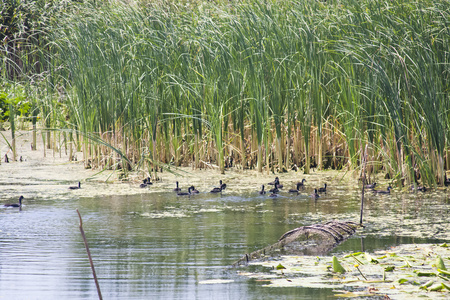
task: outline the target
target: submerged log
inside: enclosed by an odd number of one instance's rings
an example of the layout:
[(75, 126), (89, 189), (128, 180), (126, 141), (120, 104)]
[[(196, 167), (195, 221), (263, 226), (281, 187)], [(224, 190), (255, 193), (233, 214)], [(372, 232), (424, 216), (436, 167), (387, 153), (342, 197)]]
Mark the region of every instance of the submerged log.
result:
[(287, 232), (281, 236), (277, 243), (245, 255), (232, 265), (236, 266), (247, 263), (252, 260), (268, 258), (275, 256), (286, 255), (324, 255), (330, 251), (339, 244), (354, 234), (360, 225), (353, 222), (330, 221), (324, 224), (317, 224), (296, 228)]

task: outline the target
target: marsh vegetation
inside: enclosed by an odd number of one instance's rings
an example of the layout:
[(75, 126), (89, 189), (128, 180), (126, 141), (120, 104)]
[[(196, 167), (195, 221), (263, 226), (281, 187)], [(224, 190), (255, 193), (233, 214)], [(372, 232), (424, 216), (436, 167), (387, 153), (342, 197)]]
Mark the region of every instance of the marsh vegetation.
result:
[[(446, 170), (450, 169), (449, 140), (449, 73), (450, 7), (448, 1), (352, 1), (164, 1), (128, 3), (85, 1), (57, 1), (45, 7), (41, 1), (24, 1), (18, 9), (33, 13), (21, 15), (22, 26), (11, 27), (1, 32), (2, 80), (0, 88), (11, 113), (10, 123), (13, 131), (17, 97), (24, 97), (30, 106), (20, 115), (19, 122), (31, 121), (34, 129), (47, 132), (44, 142), (48, 148), (83, 151), (85, 167), (143, 170), (148, 173), (172, 166), (191, 165), (195, 168), (215, 167), (222, 173), (227, 167), (254, 168), (261, 172), (299, 170), (309, 173), (309, 167), (358, 170), (364, 145), (369, 145), (369, 172), (381, 172), (399, 183), (411, 184), (418, 180), (427, 185), (444, 184)], [(15, 14), (12, 5), (3, 7), (2, 20), (7, 23), (7, 13)]]

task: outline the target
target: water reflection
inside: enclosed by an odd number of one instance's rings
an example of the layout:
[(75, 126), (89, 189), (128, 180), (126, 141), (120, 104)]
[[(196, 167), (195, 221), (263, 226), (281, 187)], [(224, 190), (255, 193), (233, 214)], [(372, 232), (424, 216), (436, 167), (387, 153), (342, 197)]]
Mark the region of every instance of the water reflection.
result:
[[(109, 197), (75, 200), (69, 198), (48, 200), (30, 198), (21, 211), (9, 209), (0, 209), (0, 299), (69, 299), (96, 298), (97, 294), (83, 243), (78, 228), (78, 219), (75, 209), (79, 209), (83, 217), (83, 222), (103, 294), (106, 299), (124, 298), (128, 299), (157, 298), (187, 299), (198, 298), (236, 298), (255, 299), (268, 298), (325, 299), (333, 293), (326, 289), (282, 288), (263, 288), (265, 283), (240, 277), (229, 266), (242, 255), (272, 244), (285, 232), (296, 227), (337, 219), (359, 221), (359, 193), (344, 187), (323, 195), (317, 202), (307, 196), (283, 195), (275, 199), (253, 194), (235, 195), (231, 194), (213, 195), (206, 193), (189, 197), (178, 197), (172, 193), (160, 193), (132, 196)], [(418, 243), (441, 240), (448, 237), (440, 229), (448, 225), (449, 201), (444, 191), (426, 194), (415, 194), (383, 196), (367, 196), (365, 216), (366, 229), (338, 247), (333, 251), (369, 251), (404, 243)], [(214, 283), (213, 279), (232, 280)]]

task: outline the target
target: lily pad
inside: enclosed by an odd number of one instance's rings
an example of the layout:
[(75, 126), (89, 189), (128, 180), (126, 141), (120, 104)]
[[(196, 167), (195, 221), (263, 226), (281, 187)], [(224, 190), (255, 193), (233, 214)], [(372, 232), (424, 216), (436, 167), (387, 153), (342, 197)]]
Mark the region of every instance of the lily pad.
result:
[[(437, 257), (448, 257), (450, 249), (431, 244), (408, 244), (395, 247), (388, 250), (382, 250), (364, 255), (365, 259), (376, 256), (378, 263), (355, 264), (354, 256), (362, 258), (362, 254), (346, 253), (334, 257), (326, 256), (284, 256), (278, 257), (274, 260), (260, 261), (252, 261), (248, 264), (265, 266), (267, 271), (249, 272), (239, 272), (240, 275), (256, 279), (264, 279), (267, 287), (284, 287), (329, 288), (335, 290), (338, 297), (359, 297), (382, 296), (386, 295), (391, 299), (417, 299), (425, 297), (436, 299), (446, 299), (450, 298), (449, 284), (441, 270), (436, 271), (435, 264)], [(333, 266), (337, 261), (346, 272), (337, 276)], [(285, 267), (283, 274), (275, 272), (279, 264)], [(433, 274), (433, 277), (421, 276), (423, 274)]]

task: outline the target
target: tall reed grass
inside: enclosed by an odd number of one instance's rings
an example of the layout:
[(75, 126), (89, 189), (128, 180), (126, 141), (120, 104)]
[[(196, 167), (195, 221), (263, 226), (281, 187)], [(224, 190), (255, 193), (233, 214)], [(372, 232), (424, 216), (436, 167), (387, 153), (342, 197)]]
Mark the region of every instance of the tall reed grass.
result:
[(59, 19), (58, 26), (50, 31), (49, 42), (44, 48), (48, 54), (48, 72), (40, 89), (43, 101), (37, 102), (46, 128), (64, 128), (74, 133), (73, 142), (83, 149), (86, 164), (96, 167), (140, 168), (152, 173), (171, 165), (215, 166), (222, 172), (231, 164), (246, 168), (281, 172), (298, 167), (309, 173), (310, 167), (358, 169), (365, 145), (369, 145), (368, 170), (381, 171), (399, 182), (414, 183), (419, 171), (424, 184), (443, 183), (445, 169), (450, 169), (449, 142), (449, 36), (450, 1), (368, 1), (249, 1), (235, 3), (183, 1), (135, 5), (116, 4), (99, 7), (84, 5)]

